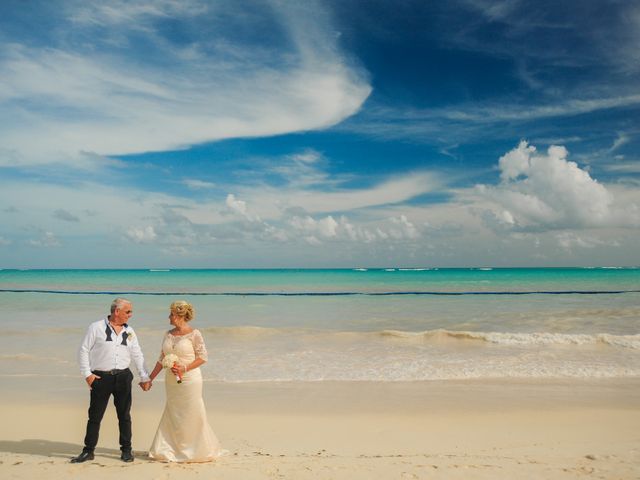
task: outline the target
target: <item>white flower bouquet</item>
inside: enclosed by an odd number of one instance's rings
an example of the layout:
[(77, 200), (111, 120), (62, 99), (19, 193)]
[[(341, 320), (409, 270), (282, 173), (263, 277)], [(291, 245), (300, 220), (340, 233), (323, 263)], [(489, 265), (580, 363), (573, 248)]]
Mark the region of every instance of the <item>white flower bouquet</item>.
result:
[[(166, 369), (170, 369), (174, 366), (179, 364), (179, 360), (177, 356), (174, 354), (168, 354), (166, 355), (165, 355), (162, 361), (162, 366)], [(182, 383), (182, 378), (180, 373), (179, 373), (175, 375), (178, 384)]]

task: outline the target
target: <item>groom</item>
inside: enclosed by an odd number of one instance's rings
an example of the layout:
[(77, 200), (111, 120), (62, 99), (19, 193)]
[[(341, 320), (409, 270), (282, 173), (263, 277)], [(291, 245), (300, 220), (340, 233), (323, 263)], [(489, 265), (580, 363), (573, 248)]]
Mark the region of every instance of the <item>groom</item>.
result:
[(111, 395), (113, 395), (119, 423), (121, 458), (125, 463), (134, 461), (131, 444), (131, 423), (130, 410), (132, 401), (131, 390), (133, 375), (129, 367), (132, 359), (141, 380), (139, 384), (143, 390), (147, 391), (151, 385), (140, 346), (134, 331), (127, 323), (132, 315), (132, 303), (124, 298), (116, 298), (111, 305), (111, 313), (105, 318), (90, 324), (79, 350), (78, 357), (81, 371), (90, 389), (90, 402), (84, 447), (80, 455), (72, 459), (70, 463), (80, 463), (94, 459), (94, 451), (98, 440), (100, 425)]

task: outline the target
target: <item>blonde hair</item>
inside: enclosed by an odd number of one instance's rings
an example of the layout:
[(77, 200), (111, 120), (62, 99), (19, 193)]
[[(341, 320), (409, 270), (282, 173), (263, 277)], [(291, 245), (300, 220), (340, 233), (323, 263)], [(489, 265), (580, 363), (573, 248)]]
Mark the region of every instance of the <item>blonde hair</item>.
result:
[(184, 320), (188, 322), (194, 318), (195, 313), (192, 305), (185, 301), (180, 300), (174, 302), (170, 305), (170, 309), (171, 313), (184, 318)]

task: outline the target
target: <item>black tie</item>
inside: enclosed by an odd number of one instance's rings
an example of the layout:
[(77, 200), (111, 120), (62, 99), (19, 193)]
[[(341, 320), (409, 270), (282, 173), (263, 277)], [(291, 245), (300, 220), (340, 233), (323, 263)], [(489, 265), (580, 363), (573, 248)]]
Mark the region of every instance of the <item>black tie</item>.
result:
[(109, 325), (107, 325), (105, 332), (107, 337), (106, 340), (107, 341), (112, 341), (111, 335), (112, 333), (111, 329)]
[(125, 346), (127, 346), (127, 338), (129, 334), (125, 331), (122, 335), (123, 339), (121, 344)]

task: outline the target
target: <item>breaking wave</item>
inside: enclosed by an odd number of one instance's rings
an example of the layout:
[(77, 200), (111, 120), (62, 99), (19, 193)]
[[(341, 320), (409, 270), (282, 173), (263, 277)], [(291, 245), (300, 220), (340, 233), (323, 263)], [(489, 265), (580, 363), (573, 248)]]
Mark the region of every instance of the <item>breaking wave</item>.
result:
[(596, 334), (568, 334), (541, 332), (527, 333), (489, 332), (453, 331), (439, 329), (420, 332), (412, 332), (389, 330), (378, 332), (380, 336), (400, 339), (429, 341), (460, 340), (485, 342), (493, 344), (510, 345), (594, 345), (598, 344), (635, 349), (640, 349), (640, 334), (632, 335), (616, 335), (604, 333)]

